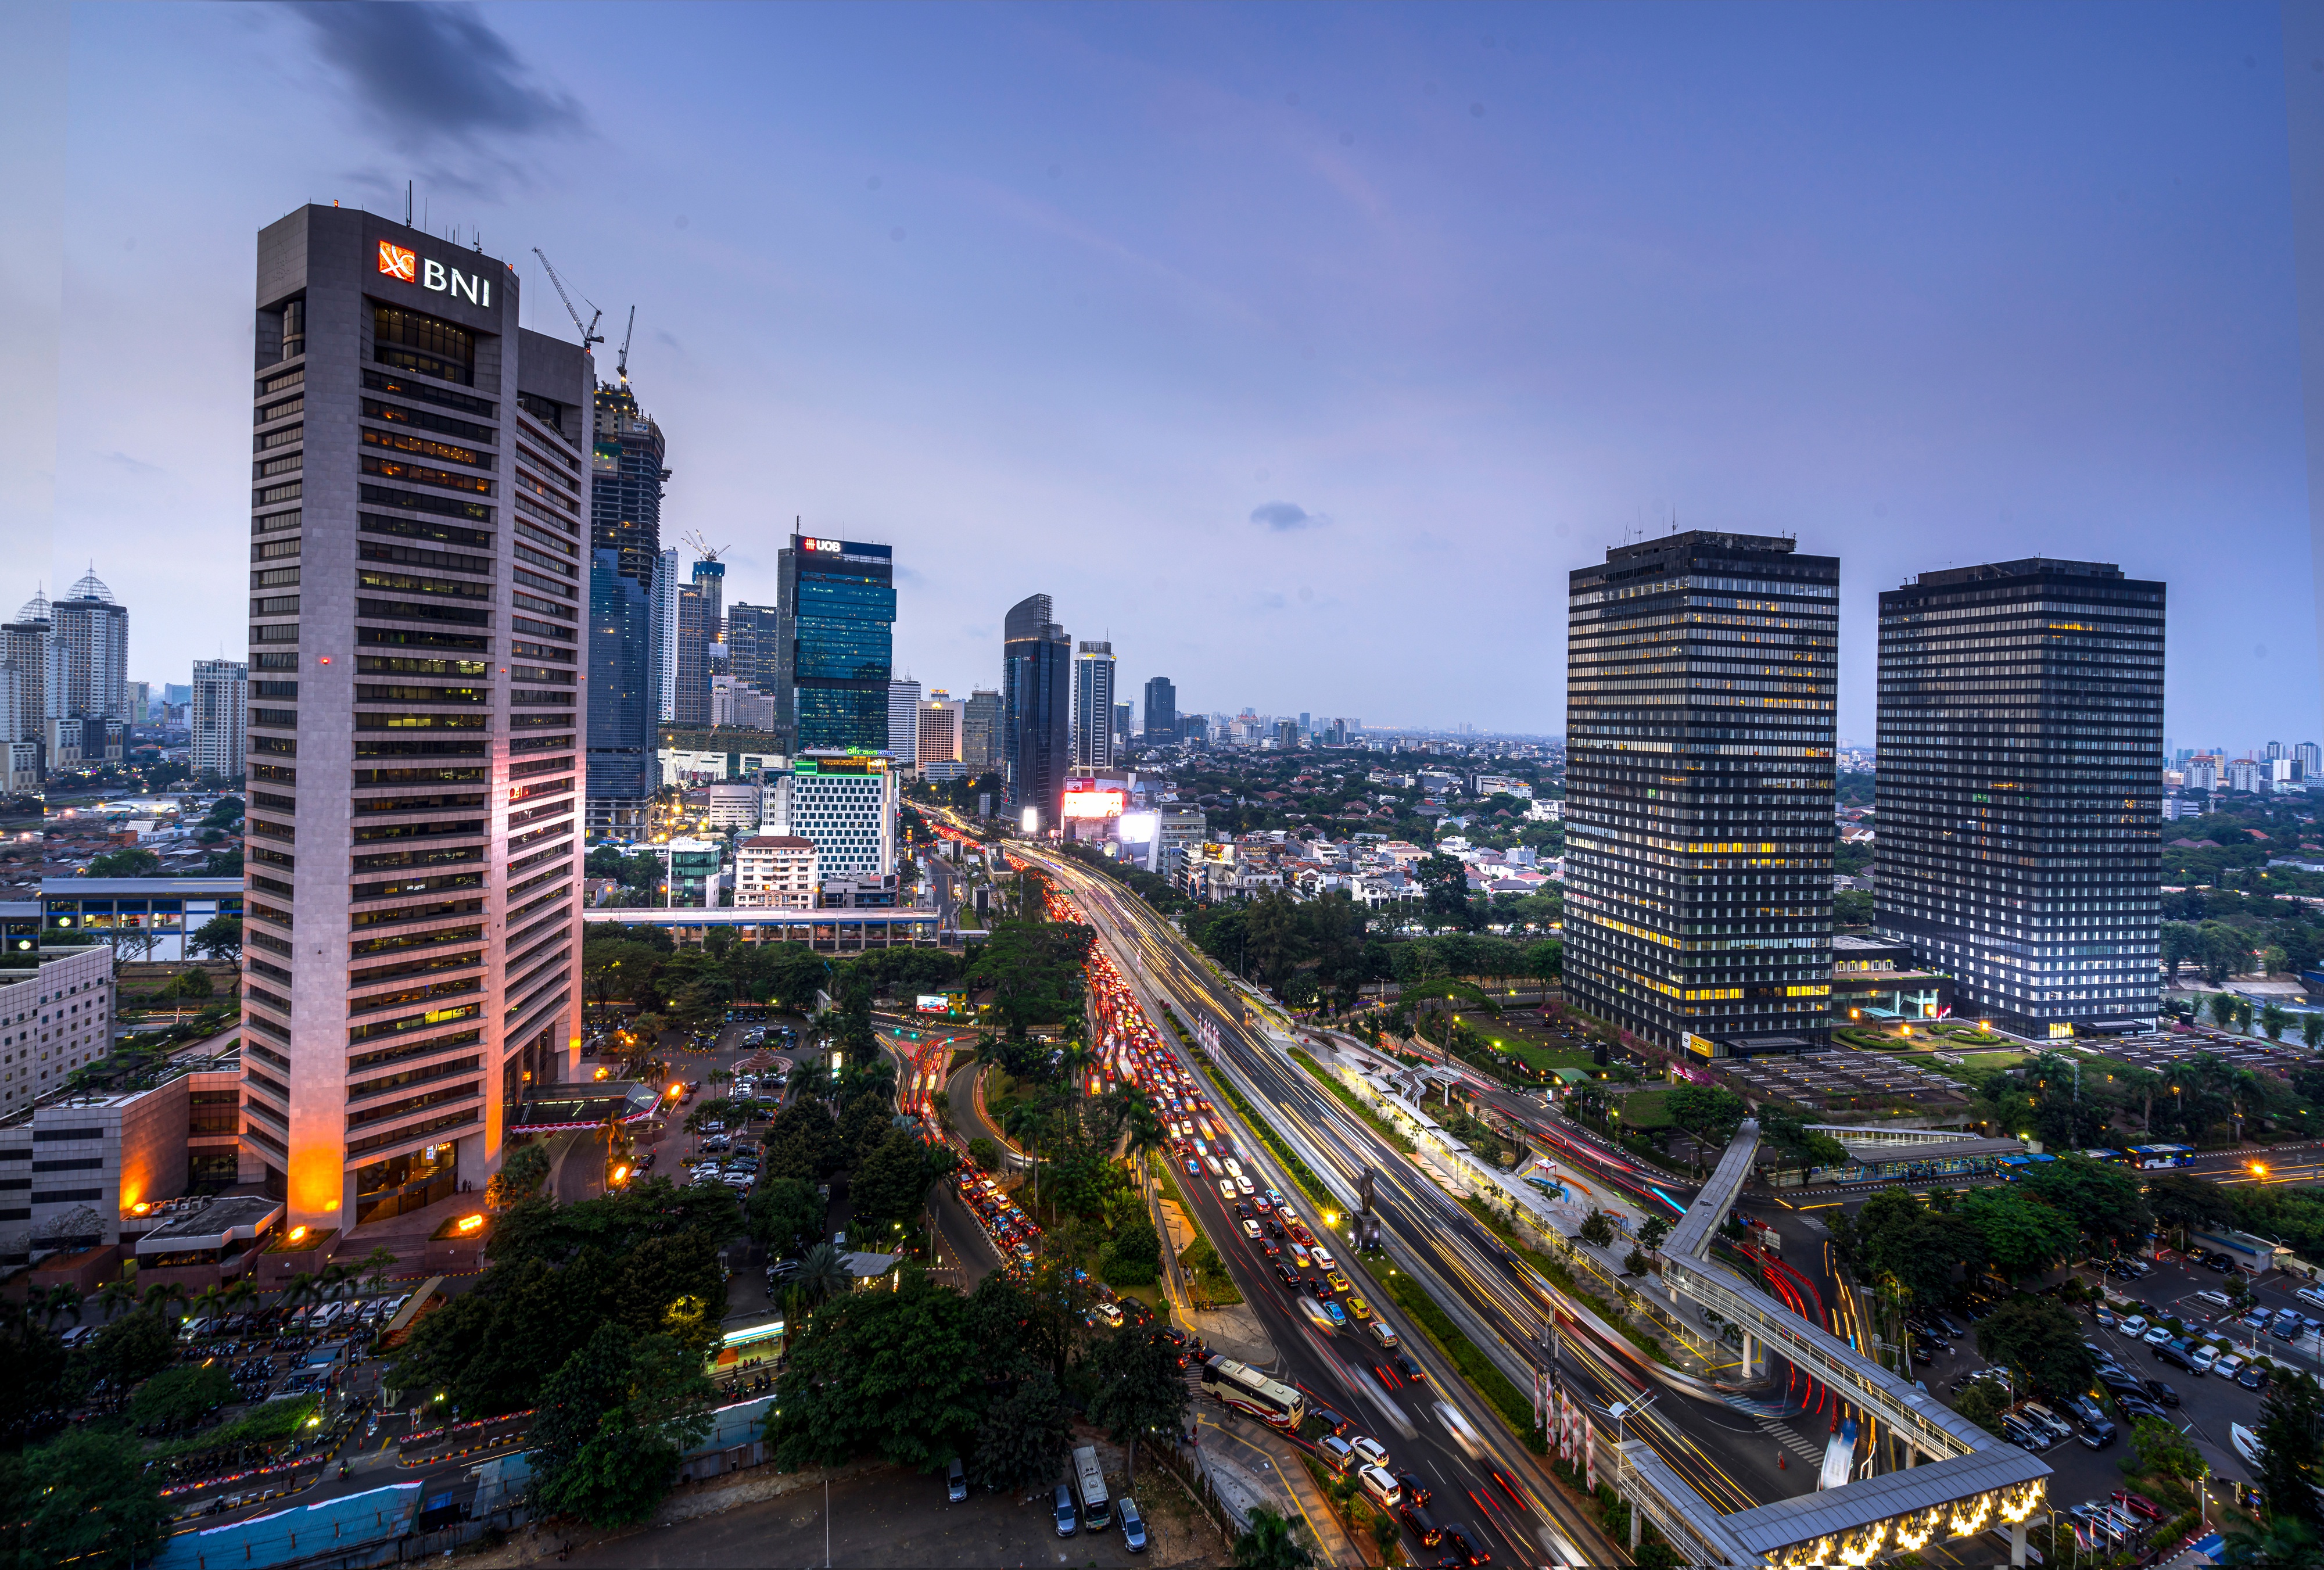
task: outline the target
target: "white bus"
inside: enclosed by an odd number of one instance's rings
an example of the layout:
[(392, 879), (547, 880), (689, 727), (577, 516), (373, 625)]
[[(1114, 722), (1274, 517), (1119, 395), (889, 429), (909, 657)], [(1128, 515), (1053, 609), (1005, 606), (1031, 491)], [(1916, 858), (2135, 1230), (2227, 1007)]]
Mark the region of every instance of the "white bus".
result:
[(1103, 1531), (1111, 1523), (1110, 1501), (1094, 1446), (1085, 1445), (1074, 1449), (1072, 1456), (1084, 1528), (1092, 1532)]
[(1305, 1418), (1305, 1399), (1298, 1390), (1271, 1379), (1243, 1363), (1213, 1354), (1203, 1364), (1202, 1387), (1204, 1394), (1232, 1408), (1249, 1414), (1277, 1428), (1296, 1432)]

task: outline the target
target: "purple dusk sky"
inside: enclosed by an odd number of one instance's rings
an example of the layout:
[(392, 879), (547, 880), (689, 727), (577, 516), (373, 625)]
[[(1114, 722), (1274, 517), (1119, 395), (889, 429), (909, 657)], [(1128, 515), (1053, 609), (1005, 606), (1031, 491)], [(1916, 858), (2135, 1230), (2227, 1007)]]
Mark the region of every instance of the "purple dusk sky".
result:
[(189, 660), (243, 649), (254, 232), (310, 199), (400, 212), (411, 178), (433, 227), (517, 263), (530, 327), (573, 333), (530, 251), (541, 245), (613, 331), (638, 306), (632, 379), (669, 439), (664, 540), (696, 529), (729, 550), (728, 599), (772, 600), (776, 552), (790, 527), (893, 544), (900, 570), (898, 671), (958, 691), (994, 682), (1005, 607), (1045, 590), (1074, 637), (1111, 636), (1125, 690), (1167, 673), (1187, 707), (1562, 730), (1565, 573), (1636, 531), (1694, 526), (1784, 532), (1843, 561), (1842, 737), (1871, 743), (1876, 593), (1923, 569), (2036, 553), (2108, 559), (2171, 585), (2170, 735), (2181, 747), (2310, 738), (2319, 711), (2279, 15), (2274, 5), (537, 5), (32, 6), (8, 84), (11, 383), (0, 415), (31, 436), (0, 503), (55, 546), (11, 551), (6, 605), (95, 567), (132, 610), (132, 675), (184, 682)]

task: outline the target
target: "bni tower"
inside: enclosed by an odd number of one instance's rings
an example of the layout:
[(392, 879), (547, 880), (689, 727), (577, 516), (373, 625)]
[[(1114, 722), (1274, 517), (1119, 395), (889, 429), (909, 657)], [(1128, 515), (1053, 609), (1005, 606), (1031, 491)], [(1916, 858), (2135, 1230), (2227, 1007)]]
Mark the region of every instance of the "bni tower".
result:
[(1801, 1049), (1830, 1027), (1838, 559), (1798, 555), (1790, 539), (1692, 531), (1608, 550), (1606, 562), (1570, 576), (1566, 831), (1565, 986), (1574, 1003), (1654, 1044), (1704, 1057)]
[(2034, 559), (1925, 573), (1880, 597), (1876, 888), (1877, 928), (1911, 945), (1923, 964), (1955, 975), (1956, 1009), (2040, 1039), (2151, 1029), (2159, 1011), (2160, 868), (2165, 585), (2126, 578), (2115, 564)]
[(528, 1082), (566, 1077), (578, 1042), (580, 688), (592, 364), (585, 349), (519, 328), (517, 276), (501, 261), (364, 212), (309, 205), (260, 231), (257, 251), (244, 1028), (244, 1173), (287, 1196), (290, 1224), (340, 1228), (417, 1207), (497, 1166), (506, 1117)]

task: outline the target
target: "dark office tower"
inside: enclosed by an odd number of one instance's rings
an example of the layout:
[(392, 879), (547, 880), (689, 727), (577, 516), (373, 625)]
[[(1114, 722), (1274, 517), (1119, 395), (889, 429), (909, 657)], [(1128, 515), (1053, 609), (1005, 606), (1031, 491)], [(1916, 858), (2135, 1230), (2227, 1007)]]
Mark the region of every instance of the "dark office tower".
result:
[(579, 1038), (580, 677), (593, 364), (584, 348), (519, 328), (519, 279), (503, 262), (356, 209), (307, 206), (258, 235), (242, 1020), (242, 1174), (287, 1198), (282, 1228), (339, 1229), (416, 1209), (491, 1176), (528, 1084), (569, 1077)]
[(774, 692), (779, 663), (779, 637), (780, 621), (779, 606), (736, 602), (728, 607), (725, 616), (730, 673), (738, 686), (746, 686), (763, 694)]
[(673, 724), (678, 727), (707, 728), (711, 720), (709, 645), (714, 639), (710, 597), (700, 579), (679, 586), (678, 598), (675, 708)]
[(1000, 747), (1009, 804), (1020, 811), (1028, 807), (1038, 809), (1038, 828), (1054, 829), (1059, 819), (1064, 783), (1072, 768), (1074, 733), (1072, 708), (1072, 645), (1064, 628), (1054, 623), (1051, 596), (1037, 593), (1011, 608), (1005, 620)]
[(587, 827), (593, 832), (635, 833), (643, 827), (645, 808), (657, 786), (654, 579), (660, 562), (659, 511), (666, 479), (664, 437), (656, 421), (641, 409), (625, 378), (617, 384), (600, 383), (595, 392), (588, 636)]
[(1569, 999), (1653, 1044), (1704, 1057), (1801, 1049), (1826, 1031), (1831, 992), (1838, 559), (1799, 556), (1787, 538), (1692, 531), (1608, 550), (1605, 563), (1570, 575), (1565, 981)]
[(1956, 1008), (2023, 1034), (2044, 1038), (2151, 1029), (2158, 1012), (2160, 833), (2165, 585), (2128, 579), (2112, 564), (2031, 559), (1931, 573), (1881, 596), (1876, 887), (1878, 929), (1911, 944), (1924, 964), (1955, 975)]
[(796, 750), (840, 749), (885, 752), (890, 735), (889, 699), (896, 604), (891, 547), (795, 534), (779, 557), (778, 666), (768, 690), (777, 700), (777, 712), (795, 725)]
[(1175, 685), (1168, 678), (1156, 677), (1148, 679), (1144, 688), (1143, 734), (1147, 738), (1164, 742), (1176, 742), (1178, 726)]

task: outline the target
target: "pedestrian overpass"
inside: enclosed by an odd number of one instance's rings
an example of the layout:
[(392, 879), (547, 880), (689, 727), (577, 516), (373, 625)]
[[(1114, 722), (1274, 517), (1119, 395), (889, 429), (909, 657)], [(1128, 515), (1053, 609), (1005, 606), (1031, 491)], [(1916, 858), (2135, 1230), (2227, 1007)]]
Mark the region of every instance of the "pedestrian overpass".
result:
[(1844, 1340), (1790, 1311), (1736, 1271), (1711, 1257), (1712, 1244), (1750, 1176), (1759, 1137), (1757, 1123), (1746, 1121), (1665, 1245), (1663, 1279), (1674, 1308), (1689, 1301), (1742, 1327), (1747, 1377), (1761, 1353), (1779, 1357), (1831, 1386), (1904, 1448), (1905, 1468), (1730, 1514), (1721, 1513), (1641, 1443), (1618, 1445), (1615, 1486), (1634, 1506), (1633, 1520), (1650, 1519), (1690, 1561), (1727, 1565), (1865, 1565), (1884, 1556), (2005, 1527), (2011, 1533), (2011, 1564), (2024, 1565), (2024, 1524), (2044, 1507), (2049, 1467), (2038, 1458), (1983, 1431), (1914, 1383), (1863, 1354)]

